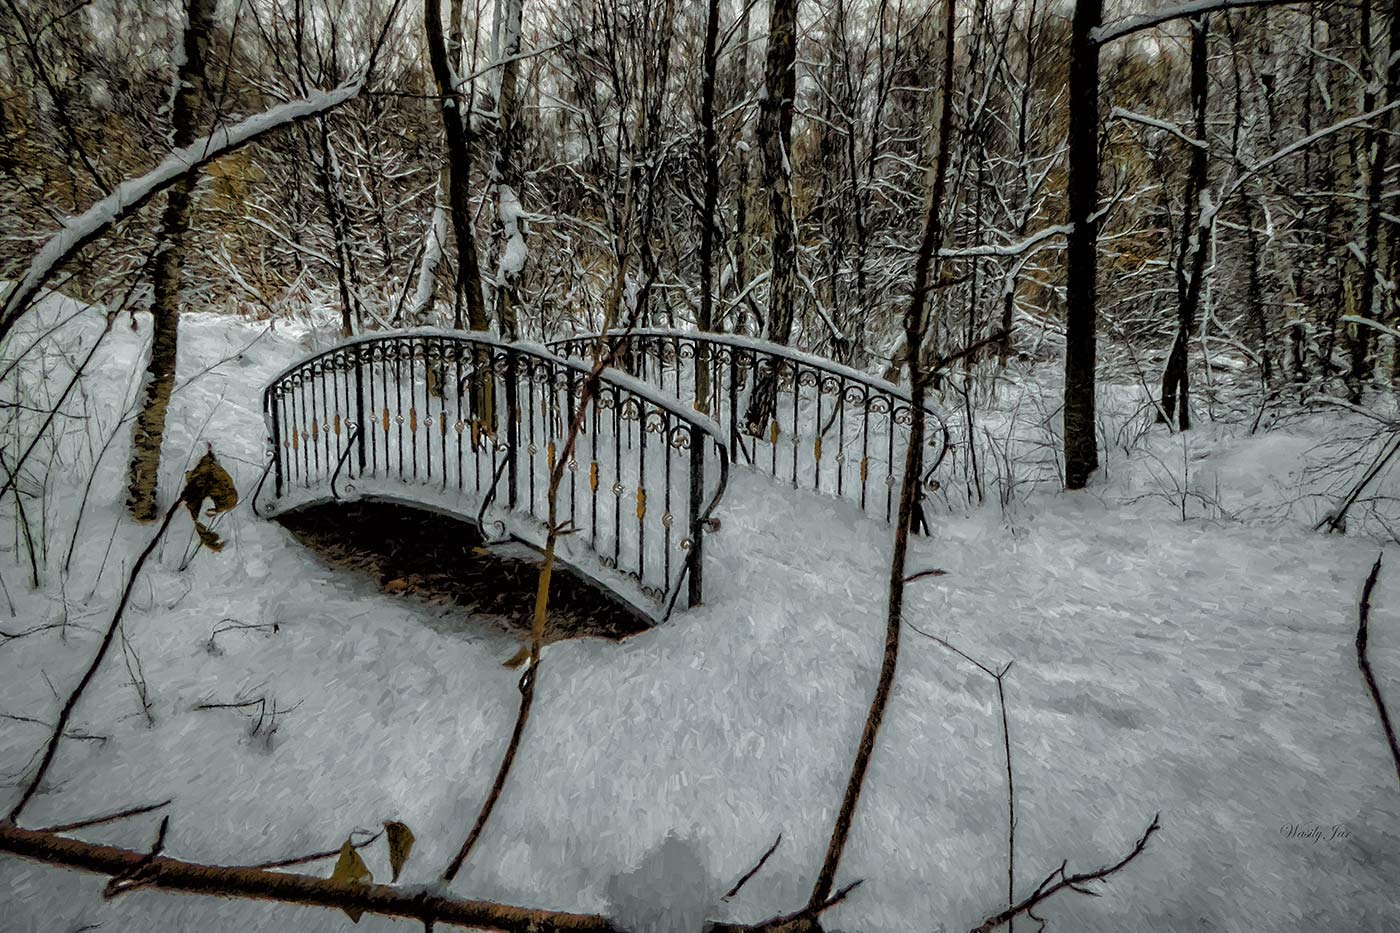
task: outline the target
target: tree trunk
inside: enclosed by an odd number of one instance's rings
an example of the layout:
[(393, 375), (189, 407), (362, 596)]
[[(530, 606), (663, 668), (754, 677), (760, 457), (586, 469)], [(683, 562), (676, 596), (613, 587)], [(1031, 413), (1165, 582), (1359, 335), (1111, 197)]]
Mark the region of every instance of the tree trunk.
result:
[[(463, 98), (456, 86), (457, 78), (450, 63), (443, 33), (440, 0), (424, 0), (424, 15), (430, 62), (439, 94), (448, 152), (449, 178), (448, 192), (449, 211), (453, 226), (458, 257), (456, 295), (464, 297), (467, 313), (467, 324), (471, 330), (486, 331), (489, 325), (482, 292), (478, 258), (472, 227), (469, 198), (470, 153), (469, 128), (463, 113)], [(454, 316), (454, 326), (461, 330), (463, 323), (460, 304)]]
[(1071, 27), (1069, 90), (1068, 221), (1070, 227), (1066, 252), (1066, 339), (1064, 421), (1065, 482), (1068, 489), (1082, 489), (1098, 465), (1095, 412), (1097, 260), (1097, 189), (1099, 169), (1098, 132), (1099, 49), (1089, 34), (1102, 22), (1102, 0), (1076, 0)]
[[(167, 410), (176, 375), (181, 278), (193, 191), (200, 173), (193, 169), (171, 188), (163, 215), (153, 272), (152, 340), (142, 407), (135, 421), (127, 505), (132, 516), (140, 521), (152, 521), (158, 516), (157, 499), (161, 450)], [(183, 51), (172, 115), (174, 147), (182, 148), (194, 142), (206, 51), (213, 26), (215, 0), (187, 0)]]
[[(739, 129), (738, 173), (735, 203), (735, 232), (734, 236), (735, 270), (733, 287), (736, 295), (743, 295), (749, 280), (748, 267), (749, 234), (748, 227), (748, 204), (750, 192), (750, 159), (746, 128), (747, 120)], [(750, 19), (752, 4), (744, 3), (740, 12), (741, 22), (739, 41), (739, 73), (741, 77), (740, 94), (746, 93), (748, 87), (750, 52)], [(744, 313), (742, 303), (736, 310), (734, 329), (736, 333), (746, 333), (743, 324)]]
[[(1207, 189), (1208, 153), (1205, 145), (1193, 145), (1182, 212), (1182, 225), (1176, 268), (1176, 279), (1178, 298), (1178, 329), (1163, 376), (1162, 403), (1158, 416), (1159, 421), (1170, 422), (1174, 416), (1180, 430), (1190, 429), (1188, 344), (1195, 331), (1208, 248), (1211, 219), (1202, 199)], [(1191, 66), (1190, 90), (1193, 110), (1193, 136), (1199, 142), (1205, 144), (1208, 83), (1208, 19), (1204, 16), (1192, 21)]]
[[(1016, 232), (1018, 237), (1025, 237), (1034, 207), (1034, 192), (1029, 137), (1030, 106), (1033, 98), (1037, 47), (1034, 31), (1038, 21), (1036, 0), (1031, 0), (1024, 37), (1025, 63), (1018, 109), (1017, 132), (1017, 150), (1020, 160), (1020, 180), (1024, 202), (1018, 214)], [(1017, 288), (1017, 274), (1014, 270), (1002, 293), (1001, 338), (998, 344), (998, 365), (1005, 369), (1012, 347), (1012, 335)]]
[[(702, 144), (701, 162), (704, 167), (700, 247), (700, 296), (697, 326), (701, 332), (714, 330), (714, 284), (715, 218), (720, 186), (718, 146), (715, 123), (715, 91), (717, 63), (717, 43), (719, 27), (719, 0), (708, 0), (703, 50), (701, 104)], [(709, 412), (710, 376), (708, 347), (702, 343), (697, 348), (695, 363), (695, 407), (704, 414)]]
[(360, 317), (357, 298), (358, 284), (354, 275), (344, 208), (334, 170), (328, 130), (325, 119), (318, 119), (318, 150), (314, 154), (308, 141), (308, 155), (317, 168), (317, 174), (325, 208), (334, 239), (337, 278), (342, 310), (342, 336), (347, 338), (353, 335), (356, 319)]
[[(1379, 241), (1383, 186), (1387, 166), (1390, 118), (1388, 114), (1369, 123), (1365, 132), (1365, 150), (1367, 154), (1367, 186), (1364, 216), (1362, 262), (1360, 266), (1359, 296), (1354, 314), (1369, 320), (1381, 320), (1376, 308), (1377, 293), (1376, 284), (1381, 267)], [(1373, 329), (1367, 325), (1355, 324), (1350, 349), (1350, 368), (1347, 380), (1348, 398), (1353, 403), (1360, 403), (1364, 385), (1371, 374), (1371, 352)], [(1385, 85), (1385, 103), (1395, 101), (1400, 80), (1400, 63), (1395, 59), (1400, 50), (1400, 2), (1393, 5), (1390, 24)], [(1364, 0), (1361, 7), (1363, 72), (1368, 85), (1363, 106), (1366, 112), (1376, 109), (1375, 72), (1370, 45), (1370, 1)]]
[(521, 147), (524, 128), (520, 118), (517, 89), (523, 0), (503, 0), (497, 11), (504, 11), (504, 22), (498, 25), (497, 61), (502, 61), (496, 105), (498, 131), (495, 165), (499, 251), (496, 274), (497, 321), (502, 336), (510, 340), (518, 339), (519, 333), (516, 281), (526, 260), (525, 230), (521, 204), (523, 176), (516, 165), (516, 155)]
[[(795, 58), (798, 0), (773, 0), (767, 51), (764, 95), (760, 102), (759, 135), (762, 153), (762, 179), (768, 195), (772, 228), (767, 337), (772, 343), (787, 344), (790, 340), (795, 308), (796, 278), (796, 257), (791, 180), (790, 147), (796, 84)], [(767, 435), (776, 400), (776, 373), (768, 372), (758, 376), (745, 420), (749, 431), (761, 436)]]

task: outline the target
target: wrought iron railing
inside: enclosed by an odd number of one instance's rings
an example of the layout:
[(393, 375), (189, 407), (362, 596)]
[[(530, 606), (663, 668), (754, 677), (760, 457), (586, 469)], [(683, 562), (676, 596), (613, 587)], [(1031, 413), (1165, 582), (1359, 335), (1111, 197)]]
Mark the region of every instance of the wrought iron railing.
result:
[(559, 488), (556, 517), (567, 533), (558, 540), (562, 558), (585, 571), (590, 560), (631, 580), (639, 594), (670, 611), (684, 585), (690, 606), (702, 601), (704, 533), (727, 482), (729, 456), (723, 436), (715, 422), (624, 373), (608, 369), (585, 399), (590, 367), (535, 347), (504, 343), (483, 334), (421, 330), (355, 339), (294, 364), (270, 383), (264, 394), (264, 411), (272, 443), (271, 487), (278, 509), (344, 495), (403, 499), (464, 514), (534, 544), (543, 541), (547, 528), (549, 475), (564, 449), (570, 425), (582, 406), (582, 427)]
[[(856, 501), (866, 512), (894, 521), (913, 409), (908, 390), (824, 359), (770, 343), (732, 335), (641, 329), (608, 336), (608, 348), (614, 352), (617, 366), (720, 423), (732, 459), (794, 483)], [(928, 404), (928, 444), (921, 481), (924, 491), (938, 488), (933, 475), (950, 446), (947, 420), (935, 406)], [(596, 334), (551, 341), (548, 347), (566, 358), (591, 359), (599, 346)]]

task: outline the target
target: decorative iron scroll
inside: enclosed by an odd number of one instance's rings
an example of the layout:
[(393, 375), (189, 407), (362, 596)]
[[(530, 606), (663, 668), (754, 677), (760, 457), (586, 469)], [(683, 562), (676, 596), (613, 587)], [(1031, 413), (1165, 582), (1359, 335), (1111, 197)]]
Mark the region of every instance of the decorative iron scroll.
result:
[(274, 500), (385, 494), (447, 507), (481, 523), (489, 506), (504, 511), (503, 525), (529, 538), (547, 527), (549, 476), (564, 452), (569, 428), (581, 411), (581, 429), (558, 487), (556, 518), (569, 533), (560, 539), (567, 560), (593, 559), (602, 571), (630, 581), (636, 592), (670, 610), (685, 585), (689, 606), (703, 599), (703, 531), (727, 484), (729, 449), (716, 423), (644, 384), (612, 370), (603, 372), (594, 392), (586, 393), (591, 367), (538, 348), (505, 343), (484, 334), (421, 330), (354, 339), (294, 364), (268, 384), (262, 399), (272, 447), (270, 483)]
[[(894, 521), (913, 411), (912, 399), (906, 389), (826, 360), (774, 344), (731, 335), (647, 329), (607, 335), (619, 368), (720, 423), (731, 458), (783, 479), (858, 502), (862, 510)], [(951, 445), (947, 420), (936, 407), (926, 404), (928, 445), (921, 484), (925, 493), (938, 488), (934, 475)], [(548, 347), (564, 357), (591, 360), (599, 345), (597, 334), (551, 341)]]

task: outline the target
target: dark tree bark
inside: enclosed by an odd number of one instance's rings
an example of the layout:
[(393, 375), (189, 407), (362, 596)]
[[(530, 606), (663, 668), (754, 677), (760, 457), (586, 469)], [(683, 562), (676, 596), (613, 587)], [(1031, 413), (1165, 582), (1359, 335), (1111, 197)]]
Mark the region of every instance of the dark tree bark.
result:
[(355, 324), (360, 317), (357, 301), (358, 286), (355, 280), (344, 205), (333, 170), (333, 157), (330, 145), (329, 131), (325, 120), (319, 118), (315, 150), (307, 139), (307, 153), (315, 167), (323, 202), (334, 237), (337, 280), (341, 303), (342, 317), (341, 332), (344, 337), (352, 337)]
[[(734, 246), (735, 260), (734, 292), (742, 296), (749, 281), (748, 264), (749, 237), (748, 208), (750, 193), (750, 157), (747, 146), (743, 146), (738, 154), (738, 176), (736, 185)], [(741, 21), (739, 41), (739, 74), (741, 78), (740, 90), (741, 96), (748, 88), (750, 53), (750, 19), (752, 4), (744, 3), (740, 12)], [(734, 330), (739, 333), (745, 333), (743, 322), (744, 313), (741, 307), (736, 313)], [(741, 141), (746, 133), (741, 127)]]
[[(720, 187), (718, 142), (716, 131), (715, 102), (720, 0), (708, 0), (703, 51), (701, 101), (702, 153), (700, 158), (704, 168), (699, 264), (701, 280), (697, 326), (701, 332), (714, 330), (714, 259), (716, 232), (715, 219)], [(695, 362), (695, 403), (698, 410), (707, 414), (710, 388), (708, 347), (700, 343)]]
[[(1389, 114), (1368, 124), (1364, 137), (1364, 145), (1367, 156), (1367, 182), (1363, 234), (1363, 262), (1359, 268), (1358, 298), (1354, 313), (1369, 320), (1378, 320), (1383, 316), (1376, 314), (1377, 278), (1381, 268), (1379, 245), (1383, 184), (1386, 175), (1391, 118)], [(1350, 347), (1350, 367), (1347, 380), (1348, 398), (1354, 403), (1360, 403), (1364, 384), (1370, 373), (1373, 329), (1356, 323)], [(1394, 101), (1400, 88), (1400, 62), (1395, 59), (1400, 50), (1400, 2), (1392, 5), (1388, 42), (1389, 53), (1385, 73), (1385, 103)], [(1367, 84), (1362, 108), (1367, 112), (1376, 109), (1375, 76), (1370, 37), (1370, 1), (1364, 0), (1361, 6), (1362, 72)]]
[(470, 149), (469, 131), (462, 109), (465, 101), (455, 86), (456, 77), (450, 63), (443, 33), (440, 0), (424, 0), (424, 15), (430, 63), (441, 100), (441, 109), (448, 151), (449, 177), (449, 211), (453, 226), (458, 257), (456, 290), (457, 304), (453, 325), (460, 330), (463, 325), (461, 309), (465, 299), (468, 328), (484, 332), (489, 324), (482, 292), (478, 256), (473, 233), (469, 201)]
[[(787, 344), (790, 340), (794, 317), (797, 274), (790, 164), (792, 123), (796, 86), (796, 33), (798, 0), (772, 0), (765, 72), (765, 94), (761, 100), (758, 130), (762, 155), (762, 181), (768, 197), (772, 227), (767, 337), (772, 343)], [(750, 432), (763, 436), (773, 416), (776, 393), (776, 374), (766, 373), (758, 376), (745, 420)]]
[[(648, 324), (650, 296), (662, 272), (656, 251), (656, 220), (664, 194), (660, 190), (659, 167), (664, 159), (662, 134), (664, 110), (668, 94), (675, 16), (675, 0), (663, 0), (652, 38), (641, 87), (641, 157), (634, 160), (631, 173), (634, 203), (637, 209), (637, 242), (641, 279), (636, 295), (635, 314), (638, 321)], [(668, 305), (666, 326), (673, 326), (674, 322)]]
[(1209, 218), (1203, 209), (1202, 197), (1206, 190), (1208, 166), (1208, 152), (1205, 143), (1208, 90), (1208, 22), (1205, 16), (1191, 22), (1192, 33), (1190, 90), (1193, 112), (1193, 138), (1202, 145), (1192, 145), (1182, 213), (1181, 231), (1175, 272), (1178, 300), (1178, 329), (1163, 376), (1161, 407), (1158, 416), (1159, 421), (1169, 421), (1174, 417), (1180, 430), (1190, 429), (1188, 345), (1196, 326), (1208, 248)]
[[(193, 193), (200, 172), (192, 169), (170, 189), (162, 219), (158, 254), (153, 264), (152, 339), (142, 406), (134, 425), (132, 458), (128, 475), (128, 511), (138, 521), (152, 521), (158, 516), (157, 499), (161, 450), (167, 411), (176, 375), (182, 269)], [(215, 0), (185, 0), (187, 22), (183, 38), (183, 55), (178, 74), (172, 117), (174, 148), (188, 147), (195, 139), (206, 55), (213, 24)]]
[[(505, 0), (501, 8), (506, 21), (500, 25), (501, 43), (497, 54), (503, 59), (496, 103), (498, 134), (495, 161), (499, 247), (504, 257), (516, 237), (523, 239), (522, 219), (508, 212), (519, 210), (523, 193), (523, 175), (517, 164), (517, 155), (523, 144), (524, 129), (517, 93), (523, 0)], [(498, 263), (496, 279), (497, 320), (501, 335), (510, 341), (519, 338), (519, 327), (516, 309), (518, 302), (516, 282), (520, 270), (507, 263)]]
[(1091, 40), (1091, 32), (1102, 22), (1102, 0), (1076, 0), (1071, 27), (1069, 90), (1068, 221), (1066, 280), (1066, 339), (1064, 421), (1065, 478), (1067, 489), (1082, 489), (1098, 465), (1095, 412), (1097, 260), (1097, 191), (1099, 168), (1098, 133), (1099, 47)]
[[(1028, 230), (1035, 194), (1032, 173), (1033, 168), (1030, 151), (1029, 127), (1030, 111), (1034, 90), (1038, 45), (1035, 36), (1038, 21), (1036, 0), (1031, 0), (1024, 36), (1025, 58), (1017, 117), (1017, 151), (1021, 160), (1020, 181), (1025, 202), (1017, 218), (1016, 234), (1023, 238)], [(1001, 322), (1002, 337), (998, 344), (998, 363), (1004, 369), (1012, 349), (1012, 334), (1017, 288), (1015, 273), (1004, 289)]]
[(796, 265), (791, 178), (791, 136), (796, 85), (796, 31), (798, 0), (773, 0), (766, 62), (765, 95), (760, 104), (759, 133), (762, 153), (763, 183), (768, 196), (772, 226), (768, 339), (785, 345), (790, 339), (795, 307)]

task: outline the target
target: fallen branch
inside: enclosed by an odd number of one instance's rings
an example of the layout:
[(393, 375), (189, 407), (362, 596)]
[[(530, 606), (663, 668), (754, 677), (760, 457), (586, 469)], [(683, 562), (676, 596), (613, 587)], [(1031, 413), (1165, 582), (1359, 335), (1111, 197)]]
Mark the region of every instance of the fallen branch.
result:
[(1377, 711), (1396, 766), (1397, 778), (1400, 778), (1400, 745), (1397, 741), (1396, 733), (1372, 670), (1367, 655), (1369, 632), (1370, 601), (1382, 564), (1382, 554), (1378, 556), (1363, 587), (1359, 608), (1359, 623), (1355, 642), (1359, 667)]
[(142, 886), (157, 890), (284, 903), (341, 910), (352, 909), (384, 916), (514, 933), (584, 931), (619, 933), (605, 917), (523, 908), (476, 900), (462, 900), (380, 884), (351, 884), (313, 876), (255, 868), (215, 866), (88, 842), (0, 823), (0, 852), (50, 865), (89, 872), (115, 878), (142, 867)]

